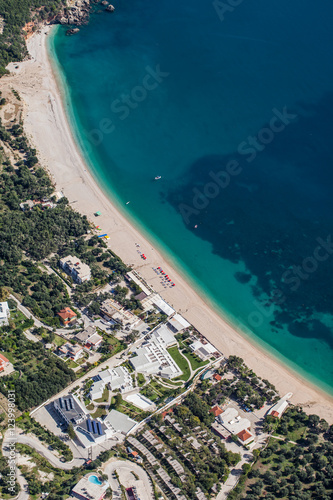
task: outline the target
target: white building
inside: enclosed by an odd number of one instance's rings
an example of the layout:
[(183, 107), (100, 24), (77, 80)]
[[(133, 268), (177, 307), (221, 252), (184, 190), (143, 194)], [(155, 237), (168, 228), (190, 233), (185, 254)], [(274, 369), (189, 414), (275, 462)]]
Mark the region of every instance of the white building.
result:
[(61, 259), (60, 259), (59, 263), (61, 268), (67, 273), (71, 275), (73, 279), (76, 283), (80, 284), (87, 281), (91, 279), (91, 273), (90, 268), (87, 264), (83, 263), (80, 259), (74, 256), (70, 255)]
[(158, 295), (156, 295), (152, 298), (152, 302), (157, 309), (164, 314), (168, 316), (169, 316), (175, 313), (175, 310), (166, 302)]
[(168, 348), (176, 344), (177, 342), (175, 338), (173, 333), (171, 331), (167, 326), (163, 324), (154, 330), (151, 334), (151, 339), (157, 343), (165, 348)]
[(150, 374), (156, 374), (164, 378), (172, 379), (182, 375), (182, 372), (171, 356), (167, 351), (164, 346), (160, 344), (157, 340), (152, 339), (141, 347), (137, 348), (132, 351), (136, 355), (129, 360), (134, 369), (139, 373)]
[(63, 354), (68, 357), (72, 360), (75, 361), (80, 358), (83, 354), (84, 353), (83, 348), (81, 345), (78, 344), (72, 345), (69, 341), (58, 348), (59, 351)]
[(190, 327), (191, 326), (180, 314), (176, 313), (173, 317), (169, 319), (167, 324), (169, 328), (170, 328), (177, 333), (181, 331)]
[(97, 333), (95, 328), (91, 326), (89, 326), (84, 330), (76, 334), (76, 339), (80, 342), (85, 345), (86, 348), (91, 349), (89, 348), (96, 349), (101, 345), (101, 344), (103, 340), (103, 337)]
[(188, 346), (198, 357), (204, 361), (208, 359), (218, 352), (216, 348), (211, 344), (206, 341), (204, 342), (197, 340)]
[(232, 434), (239, 435), (237, 434), (241, 433), (246, 430), (249, 433), (251, 426), (251, 422), (246, 418), (239, 416), (238, 412), (235, 408), (229, 407), (222, 414), (218, 415), (217, 420), (226, 430)]
[(111, 410), (102, 423), (105, 424), (107, 428), (113, 431), (113, 433), (119, 432), (125, 435), (129, 433), (131, 429), (137, 425), (137, 422), (126, 415), (116, 410)]
[(278, 418), (280, 418), (287, 408), (289, 404), (288, 400), (292, 397), (293, 393), (288, 393), (283, 397), (268, 411), (268, 415)]
[(94, 383), (91, 388), (89, 396), (93, 400), (99, 399), (102, 397), (105, 387), (107, 387), (113, 392), (119, 389), (122, 394), (129, 392), (133, 389), (133, 381), (131, 376), (129, 372), (126, 367), (118, 366), (120, 367), (109, 369), (104, 370), (98, 374)]
[(10, 314), (9, 307), (7, 302), (0, 302), (0, 326), (7, 326)]
[(127, 310), (117, 302), (111, 299), (106, 299), (101, 305), (101, 313), (105, 319), (114, 321), (123, 326), (130, 326), (128, 327), (133, 328), (140, 322), (140, 318), (131, 312)]

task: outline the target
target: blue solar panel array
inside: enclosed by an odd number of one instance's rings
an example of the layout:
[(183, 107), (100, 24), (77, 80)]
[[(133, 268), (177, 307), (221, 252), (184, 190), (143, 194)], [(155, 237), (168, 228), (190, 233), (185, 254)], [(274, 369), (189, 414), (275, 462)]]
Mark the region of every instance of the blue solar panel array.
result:
[(100, 422), (97, 422), (98, 431), (99, 435), (102, 435), (103, 434), (102, 427)]
[(94, 434), (97, 434), (97, 426), (95, 421), (93, 419), (92, 423), (93, 429)]
[(87, 419), (87, 428), (89, 432), (92, 432), (91, 420), (89, 419)]

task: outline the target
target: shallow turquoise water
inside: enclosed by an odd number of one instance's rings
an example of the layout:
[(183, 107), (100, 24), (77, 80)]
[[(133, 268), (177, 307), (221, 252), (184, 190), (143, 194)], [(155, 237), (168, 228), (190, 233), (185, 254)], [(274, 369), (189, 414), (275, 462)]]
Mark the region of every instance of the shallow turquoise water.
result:
[[(327, 391), (333, 393), (333, 331), (331, 274), (333, 266), (328, 239), (332, 229), (332, 167), (331, 122), (333, 69), (330, 58), (333, 36), (330, 23), (333, 5), (324, 0), (316, 10), (309, 0), (244, 2), (221, 18), (212, 3), (184, 0), (181, 5), (174, 1), (148, 5), (135, 0), (130, 4), (120, 0), (115, 14), (96, 13), (77, 36), (66, 37), (62, 28), (57, 31), (51, 49), (58, 62), (67, 90), (68, 109), (80, 144), (98, 181), (123, 210), (157, 241), (160, 247), (185, 271), (193, 286), (208, 297), (246, 334)], [(159, 182), (152, 181), (155, 175), (163, 176)]]

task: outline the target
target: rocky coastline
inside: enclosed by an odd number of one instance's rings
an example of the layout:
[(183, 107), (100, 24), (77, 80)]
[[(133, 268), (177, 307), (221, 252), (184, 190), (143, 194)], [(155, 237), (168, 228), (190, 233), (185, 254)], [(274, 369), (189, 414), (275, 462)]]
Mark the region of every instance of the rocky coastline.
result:
[[(100, 4), (104, 6), (107, 6), (105, 10), (107, 10), (110, 4), (105, 0), (67, 0), (67, 6), (63, 9), (59, 13), (52, 22), (54, 24), (58, 24), (72, 26), (81, 26), (87, 24), (89, 21), (89, 17), (92, 9), (94, 5)], [(68, 31), (68, 34), (73, 34), (77, 32), (77, 29), (72, 29)]]

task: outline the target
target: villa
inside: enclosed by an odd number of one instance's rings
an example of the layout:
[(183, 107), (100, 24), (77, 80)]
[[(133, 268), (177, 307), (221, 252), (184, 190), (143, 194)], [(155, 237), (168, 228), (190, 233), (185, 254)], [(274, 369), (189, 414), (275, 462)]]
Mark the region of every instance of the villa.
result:
[(63, 324), (65, 326), (71, 325), (71, 324), (75, 323), (77, 318), (77, 314), (68, 307), (63, 308), (65, 309), (60, 310), (57, 314), (59, 316), (60, 320)]
[(89, 326), (84, 330), (76, 334), (76, 339), (83, 344), (88, 349), (97, 349), (101, 344), (103, 340), (103, 337), (96, 332), (96, 329), (91, 326)]
[(91, 274), (90, 267), (75, 256), (68, 255), (68, 256), (63, 258), (59, 260), (60, 267), (68, 274), (71, 276), (76, 283), (80, 284), (87, 281), (91, 279)]
[(71, 359), (71, 360), (76, 361), (79, 357), (83, 355), (83, 347), (78, 344), (72, 345), (71, 343), (67, 342), (58, 348), (59, 351), (63, 354)]

